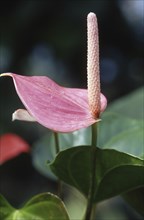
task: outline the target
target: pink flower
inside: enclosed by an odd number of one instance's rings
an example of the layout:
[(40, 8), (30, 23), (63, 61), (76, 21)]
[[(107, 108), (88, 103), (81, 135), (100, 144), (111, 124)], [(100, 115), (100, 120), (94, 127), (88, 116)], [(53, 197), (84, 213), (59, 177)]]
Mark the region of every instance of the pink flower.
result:
[(14, 158), (21, 154), (22, 153), (29, 153), (30, 149), (30, 147), (26, 141), (24, 140), (19, 136), (15, 134), (9, 133), (3, 134), (5, 135), (0, 136), (0, 164), (2, 164), (9, 160)]
[(91, 125), (100, 120), (99, 117), (100, 113), (104, 111), (107, 105), (107, 101), (104, 95), (100, 94), (99, 66), (99, 54), (98, 35), (98, 31), (96, 17), (94, 13), (89, 13), (88, 18), (88, 67), (87, 65), (88, 73), (88, 90), (84, 89), (71, 88), (67, 88), (60, 86), (53, 81), (47, 77), (43, 76), (23, 76), (12, 73), (4, 73), (0, 76), (8, 76), (12, 77), (15, 87), (17, 93), (22, 102), (27, 110), (19, 109), (13, 113), (13, 120), (17, 119), (19, 120), (32, 121), (36, 121), (42, 125), (54, 131), (61, 132), (71, 132), (83, 128), (87, 127)]

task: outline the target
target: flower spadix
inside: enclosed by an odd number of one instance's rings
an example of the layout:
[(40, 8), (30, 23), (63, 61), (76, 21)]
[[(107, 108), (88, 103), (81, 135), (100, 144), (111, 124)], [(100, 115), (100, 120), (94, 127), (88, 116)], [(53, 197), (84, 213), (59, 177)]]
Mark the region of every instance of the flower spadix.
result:
[(94, 118), (99, 118), (100, 112), (101, 112), (100, 93), (100, 82), (99, 63), (99, 45), (98, 32), (98, 28), (96, 16), (95, 14), (91, 12), (91, 13), (88, 14), (87, 19), (87, 62), (87, 77), (88, 91), (88, 95), (89, 107), (92, 114)]
[[(95, 52), (91, 53), (91, 58), (93, 61), (89, 61), (89, 54), (88, 57), (88, 89), (68, 88), (60, 86), (48, 77), (44, 76), (24, 76), (12, 73), (4, 73), (0, 75), (1, 76), (8, 76), (12, 77), (15, 87), (17, 93), (19, 97), (24, 105), (26, 109), (20, 109), (16, 110), (13, 114), (13, 119), (29, 121), (36, 121), (42, 125), (54, 131), (59, 132), (71, 132), (83, 128), (87, 127), (91, 125), (100, 120), (98, 115), (105, 110), (107, 102), (105, 96), (102, 94), (100, 94), (100, 86), (99, 77), (97, 81), (100, 72), (96, 70), (100, 68), (98, 67), (94, 68), (93, 62), (98, 66), (98, 58), (92, 58), (92, 56), (97, 56), (98, 51)], [(96, 19), (92, 19), (91, 16), (95, 16), (94, 12), (88, 15), (88, 52), (90, 55), (89, 36), (89, 24), (92, 29), (98, 27), (95, 25), (92, 26), (92, 22), (96, 23)], [(99, 42), (94, 40), (94, 44)], [(95, 49), (92, 47), (94, 52)]]

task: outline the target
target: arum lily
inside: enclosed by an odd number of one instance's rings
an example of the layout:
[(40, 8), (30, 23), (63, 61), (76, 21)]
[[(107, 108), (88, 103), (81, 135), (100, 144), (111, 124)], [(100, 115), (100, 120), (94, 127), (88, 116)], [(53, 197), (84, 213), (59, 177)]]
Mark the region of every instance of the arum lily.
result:
[(91, 125), (100, 120), (100, 113), (104, 111), (107, 105), (107, 101), (104, 95), (100, 93), (99, 60), (99, 52), (98, 33), (97, 22), (96, 17), (94, 13), (89, 13), (87, 18), (88, 34), (88, 63), (87, 67), (88, 89), (68, 88), (60, 86), (53, 81), (49, 78), (45, 76), (25, 76), (19, 75), (12, 73), (4, 73), (0, 75), (1, 76), (8, 76), (12, 77), (15, 87), (17, 93), (19, 97), (27, 110), (19, 109), (13, 113), (13, 119), (29, 121), (36, 121), (42, 125), (54, 131), (59, 132), (71, 132), (83, 128), (87, 127)]

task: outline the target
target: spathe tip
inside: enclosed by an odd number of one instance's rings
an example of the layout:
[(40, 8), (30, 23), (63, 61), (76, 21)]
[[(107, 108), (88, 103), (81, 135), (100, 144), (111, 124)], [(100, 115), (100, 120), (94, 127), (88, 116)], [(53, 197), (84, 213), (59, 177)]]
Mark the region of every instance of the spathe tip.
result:
[(13, 74), (9, 72), (6, 73), (2, 73), (1, 72), (0, 77), (7, 76), (11, 76)]

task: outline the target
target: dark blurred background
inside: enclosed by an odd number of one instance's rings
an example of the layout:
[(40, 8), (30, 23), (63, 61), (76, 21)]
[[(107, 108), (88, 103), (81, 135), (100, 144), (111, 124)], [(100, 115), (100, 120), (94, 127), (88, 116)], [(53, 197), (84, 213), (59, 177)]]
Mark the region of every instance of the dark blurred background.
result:
[[(143, 60), (144, 44), (144, 0), (109, 0), (82, 1), (28, 0), (10, 1), (2, 0), (0, 10), (0, 34), (1, 38), (0, 43), (0, 72), (12, 72), (24, 75), (46, 75), (53, 79), (58, 83), (64, 86), (86, 88), (86, 62), (87, 36), (86, 23), (87, 14), (91, 11), (96, 13), (98, 19), (100, 48), (100, 58), (101, 80), (102, 91), (108, 99), (109, 103), (135, 90), (144, 84), (144, 64)], [(39, 174), (32, 166), (30, 156), (22, 155), (20, 157), (8, 162), (1, 166), (0, 173), (1, 182), (0, 187), (1, 192), (15, 205), (19, 205), (32, 195), (42, 191), (49, 190), (56, 183), (47, 180), (47, 178)], [(39, 125), (20, 122), (11, 123), (11, 114), (18, 108), (23, 107), (17, 96), (11, 78), (2, 78), (0, 81), (0, 133), (3, 134), (8, 132), (12, 132), (20, 135), (32, 145), (37, 140), (47, 131)]]

